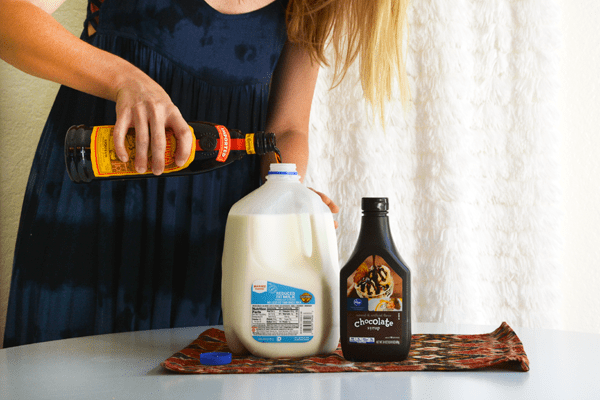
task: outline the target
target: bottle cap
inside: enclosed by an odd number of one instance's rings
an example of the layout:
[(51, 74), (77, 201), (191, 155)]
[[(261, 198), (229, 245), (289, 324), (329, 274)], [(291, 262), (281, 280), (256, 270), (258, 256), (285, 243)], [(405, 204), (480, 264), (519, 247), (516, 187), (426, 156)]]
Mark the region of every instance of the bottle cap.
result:
[(362, 198), (362, 202), (361, 206), (363, 211), (368, 212), (387, 212), (389, 203), (388, 202), (388, 198), (384, 197), (372, 198), (368, 198), (364, 197), (366, 198)]
[(292, 163), (271, 163), (270, 166), (269, 175), (295, 175), (297, 176), (298, 174), (296, 170), (296, 164)]
[(210, 352), (206, 353), (200, 353), (200, 362), (205, 365), (223, 365), (231, 363), (232, 359), (232, 354), (228, 352)]

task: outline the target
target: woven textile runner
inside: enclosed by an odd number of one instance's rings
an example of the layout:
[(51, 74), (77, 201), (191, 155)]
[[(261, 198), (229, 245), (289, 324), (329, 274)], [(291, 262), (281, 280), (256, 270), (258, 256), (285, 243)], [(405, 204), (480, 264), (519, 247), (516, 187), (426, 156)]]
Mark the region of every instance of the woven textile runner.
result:
[(480, 369), (494, 367), (522, 371), (529, 371), (529, 361), (520, 340), (514, 331), (505, 322), (492, 333), (471, 335), (437, 334), (418, 334), (412, 336), (411, 350), (407, 359), (401, 362), (350, 362), (344, 359), (340, 346), (333, 354), (311, 357), (279, 359), (267, 359), (249, 355), (234, 356), (231, 364), (219, 366), (204, 366), (199, 361), (200, 352), (229, 352), (223, 331), (213, 328), (207, 330), (189, 345), (160, 364), (166, 369), (181, 373), (206, 374), (267, 373), (291, 373), (393, 371), (422, 371), (426, 370), (447, 371)]

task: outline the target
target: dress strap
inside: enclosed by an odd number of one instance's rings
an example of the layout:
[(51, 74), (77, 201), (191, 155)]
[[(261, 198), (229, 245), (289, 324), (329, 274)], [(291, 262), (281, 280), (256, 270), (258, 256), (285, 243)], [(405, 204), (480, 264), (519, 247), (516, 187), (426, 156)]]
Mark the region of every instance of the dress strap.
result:
[[(89, 4), (87, 8), (87, 15), (84, 24), (84, 30), (87, 32), (96, 32), (98, 28), (99, 20), (100, 10), (104, 1), (105, 0), (89, 0)], [(87, 35), (91, 37), (91, 34)]]

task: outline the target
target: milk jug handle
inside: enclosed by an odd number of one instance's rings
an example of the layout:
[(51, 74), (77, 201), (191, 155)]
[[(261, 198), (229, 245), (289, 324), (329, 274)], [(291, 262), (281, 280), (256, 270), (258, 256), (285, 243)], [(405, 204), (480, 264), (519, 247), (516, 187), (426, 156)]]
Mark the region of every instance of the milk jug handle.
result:
[(333, 218), (328, 218), (318, 214), (314, 215), (311, 215), (310, 221), (311, 221), (312, 258), (321, 258), (330, 253), (332, 250), (330, 246), (333, 244), (335, 253), (335, 257), (337, 260), (337, 243)]
[(304, 214), (306, 215), (299, 215), (299, 222), (298, 227), (299, 231), (300, 244), (302, 251), (303, 256), (310, 259), (313, 255), (315, 253), (314, 248), (316, 242), (313, 238), (313, 234), (315, 233), (314, 224), (312, 220), (312, 216)]

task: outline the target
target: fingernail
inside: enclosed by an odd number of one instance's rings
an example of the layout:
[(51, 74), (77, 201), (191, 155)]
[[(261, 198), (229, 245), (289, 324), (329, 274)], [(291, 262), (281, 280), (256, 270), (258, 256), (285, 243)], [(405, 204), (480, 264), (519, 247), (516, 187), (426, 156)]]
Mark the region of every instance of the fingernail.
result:
[(136, 167), (136, 171), (141, 174), (146, 172), (146, 169), (142, 167)]

